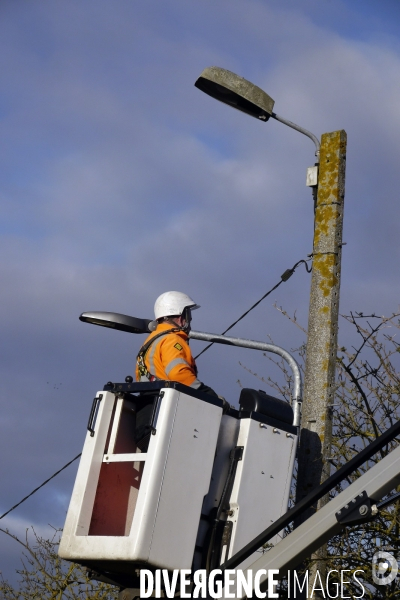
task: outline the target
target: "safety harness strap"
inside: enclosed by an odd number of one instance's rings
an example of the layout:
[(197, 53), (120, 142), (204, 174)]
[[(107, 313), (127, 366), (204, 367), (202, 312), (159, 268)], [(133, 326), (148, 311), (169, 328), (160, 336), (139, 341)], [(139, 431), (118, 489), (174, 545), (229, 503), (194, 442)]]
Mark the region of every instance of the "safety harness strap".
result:
[(161, 332), (153, 337), (148, 341), (141, 347), (137, 356), (137, 364), (140, 377), (145, 376), (149, 381), (160, 380), (157, 376), (152, 374), (147, 368), (145, 362), (145, 358), (148, 351), (153, 342), (159, 338), (169, 334), (178, 332), (183, 329), (179, 328), (173, 328), (169, 330)]

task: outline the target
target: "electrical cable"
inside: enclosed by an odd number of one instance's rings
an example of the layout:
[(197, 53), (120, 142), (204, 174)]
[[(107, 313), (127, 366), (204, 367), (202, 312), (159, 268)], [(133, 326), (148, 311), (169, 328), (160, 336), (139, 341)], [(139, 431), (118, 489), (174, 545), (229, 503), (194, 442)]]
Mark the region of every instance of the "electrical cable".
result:
[[(287, 269), (281, 276), (281, 280), (265, 294), (254, 304), (223, 332), (219, 335), (224, 335), (236, 325), (240, 321), (246, 316), (256, 307), (268, 296), (284, 282), (286, 282), (293, 274), (295, 270), (300, 264), (304, 263), (306, 269), (309, 274), (313, 268), (309, 267), (306, 260), (302, 259), (295, 264), (291, 269)], [(195, 356), (195, 360), (210, 348), (215, 342), (210, 342), (201, 352)]]
[(2, 519), (19, 506), (35, 493), (55, 477), (81, 456), (81, 453), (80, 453), (60, 469), (56, 472), (49, 478), (36, 488), (28, 495), (2, 515), (0, 516), (0, 520)]

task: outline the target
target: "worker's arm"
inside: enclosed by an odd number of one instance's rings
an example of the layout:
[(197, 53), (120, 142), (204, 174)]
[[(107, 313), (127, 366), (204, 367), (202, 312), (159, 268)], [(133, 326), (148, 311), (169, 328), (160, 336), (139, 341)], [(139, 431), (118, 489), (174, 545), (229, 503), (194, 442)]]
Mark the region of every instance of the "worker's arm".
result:
[(202, 392), (217, 396), (216, 392), (211, 388), (200, 381), (197, 377), (197, 371), (194, 360), (192, 356), (190, 348), (187, 342), (179, 336), (170, 335), (165, 338), (161, 349), (163, 366), (165, 373), (169, 380), (177, 381)]
[[(194, 388), (201, 392), (207, 393), (208, 394), (219, 397), (217, 393), (210, 387), (203, 383), (198, 380), (197, 380), (200, 385), (199, 386), (199, 387)], [(193, 385), (190, 387), (194, 387)]]

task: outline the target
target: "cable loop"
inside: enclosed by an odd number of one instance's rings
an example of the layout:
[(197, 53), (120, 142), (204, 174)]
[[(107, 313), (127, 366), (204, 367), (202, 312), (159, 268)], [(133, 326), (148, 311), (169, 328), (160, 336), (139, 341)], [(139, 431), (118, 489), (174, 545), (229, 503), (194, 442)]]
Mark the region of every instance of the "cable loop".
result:
[[(281, 280), (272, 288), (265, 294), (254, 304), (233, 323), (223, 332), (219, 335), (224, 335), (246, 316), (256, 307), (268, 296), (284, 282), (286, 282), (293, 274), (295, 270), (300, 264), (304, 263), (307, 272), (310, 273), (313, 268), (307, 264), (311, 259), (306, 260), (303, 259), (297, 262), (291, 269), (287, 269), (281, 276)], [(195, 356), (195, 360), (210, 348), (215, 342), (210, 342), (201, 352)]]

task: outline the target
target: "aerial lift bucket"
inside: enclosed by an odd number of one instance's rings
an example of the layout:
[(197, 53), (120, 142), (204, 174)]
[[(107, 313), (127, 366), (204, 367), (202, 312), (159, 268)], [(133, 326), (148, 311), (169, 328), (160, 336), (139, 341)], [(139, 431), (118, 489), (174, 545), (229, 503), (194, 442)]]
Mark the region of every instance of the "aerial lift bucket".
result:
[[(137, 587), (139, 569), (212, 569), (219, 566), (245, 546), (262, 530), (278, 519), (287, 509), (297, 444), (299, 414), (286, 401), (274, 398), (261, 391), (242, 389), (239, 400), (239, 410), (225, 407), (221, 399), (168, 380), (135, 384), (129, 377), (124, 384), (109, 383), (95, 397), (89, 419), (88, 430), (60, 545), (60, 557), (90, 567), (94, 577), (125, 587)], [(261, 349), (271, 345), (225, 337), (223, 342)], [(280, 539), (279, 531), (271, 544)]]
[(170, 569), (190, 568), (192, 560), (203, 499), (208, 492), (222, 414), (222, 401), (173, 382), (131, 384), (133, 393), (125, 394), (109, 391), (99, 392), (95, 399), (85, 443), (60, 545), (59, 553), (61, 557), (102, 570), (130, 573), (134, 564)]

